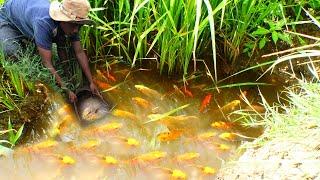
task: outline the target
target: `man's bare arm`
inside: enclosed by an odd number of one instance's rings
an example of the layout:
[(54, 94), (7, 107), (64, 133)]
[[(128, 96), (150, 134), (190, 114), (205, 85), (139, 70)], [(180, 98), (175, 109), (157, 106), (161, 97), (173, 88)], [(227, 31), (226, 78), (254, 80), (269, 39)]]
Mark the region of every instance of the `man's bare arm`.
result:
[(52, 59), (52, 54), (51, 50), (49, 50), (42, 48), (38, 46), (37, 48), (40, 56), (41, 56), (43, 65), (47, 68), (49, 69), (49, 70), (54, 76), (57, 82), (60, 87), (63, 87), (63, 83), (61, 78), (58, 74), (54, 67), (53, 68), (51, 57)]
[(47, 50), (38, 46), (37, 48), (40, 56), (41, 56), (43, 65), (47, 68), (49, 69), (49, 70), (54, 76), (59, 86), (67, 92), (70, 100), (72, 102), (76, 101), (77, 98), (75, 94), (71, 91), (67, 89), (66, 88), (61, 78), (55, 69), (52, 64), (52, 54), (51, 50)]

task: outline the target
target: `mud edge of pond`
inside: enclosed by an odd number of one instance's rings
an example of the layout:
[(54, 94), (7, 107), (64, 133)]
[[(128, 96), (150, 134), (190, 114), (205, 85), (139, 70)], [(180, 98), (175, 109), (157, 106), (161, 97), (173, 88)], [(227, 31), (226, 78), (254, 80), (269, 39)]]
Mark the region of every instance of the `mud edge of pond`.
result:
[(320, 132), (319, 128), (310, 130), (311, 131), (299, 140), (273, 140), (264, 145), (264, 146), (257, 149), (247, 149), (241, 157), (237, 161), (227, 162), (222, 166), (215, 178), (220, 180), (241, 179), (320, 179)]

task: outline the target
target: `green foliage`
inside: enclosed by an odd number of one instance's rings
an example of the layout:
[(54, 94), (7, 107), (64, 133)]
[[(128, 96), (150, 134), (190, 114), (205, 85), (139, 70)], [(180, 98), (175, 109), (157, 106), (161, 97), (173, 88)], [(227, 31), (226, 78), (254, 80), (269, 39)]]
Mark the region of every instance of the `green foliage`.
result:
[(17, 143), (22, 134), (24, 127), (24, 125), (21, 126), (18, 131), (14, 129), (13, 128), (12, 123), (11, 125), (11, 121), (9, 118), (8, 123), (8, 129), (6, 130), (0, 131), (0, 137), (4, 135), (5, 134), (7, 134), (7, 140), (0, 140), (0, 152), (1, 154), (1, 149), (4, 149), (4, 146), (2, 145), (10, 145), (11, 148), (15, 146)]

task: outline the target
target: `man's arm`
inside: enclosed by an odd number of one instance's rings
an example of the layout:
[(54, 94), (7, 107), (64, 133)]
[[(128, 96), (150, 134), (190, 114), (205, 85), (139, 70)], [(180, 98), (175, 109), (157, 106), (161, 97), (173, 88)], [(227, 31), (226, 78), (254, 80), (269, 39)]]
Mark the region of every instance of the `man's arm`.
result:
[(73, 102), (76, 100), (76, 95), (71, 91), (67, 89), (64, 88), (66, 88), (61, 78), (55, 69), (52, 64), (52, 59), (51, 61), (52, 55), (52, 54), (51, 50), (49, 50), (42, 48), (38, 46), (37, 48), (40, 56), (41, 56), (43, 65), (47, 68), (49, 69), (49, 70), (54, 76), (58, 84), (62, 89), (66, 90), (69, 96), (70, 101)]
[(63, 85), (61, 77), (60, 77), (55, 69), (52, 64), (51, 57), (52, 59), (52, 54), (51, 50), (49, 50), (42, 48), (38, 46), (37, 48), (40, 56), (41, 56), (43, 65), (47, 68), (49, 69), (49, 70), (54, 76), (57, 82), (60, 87), (63, 87)]

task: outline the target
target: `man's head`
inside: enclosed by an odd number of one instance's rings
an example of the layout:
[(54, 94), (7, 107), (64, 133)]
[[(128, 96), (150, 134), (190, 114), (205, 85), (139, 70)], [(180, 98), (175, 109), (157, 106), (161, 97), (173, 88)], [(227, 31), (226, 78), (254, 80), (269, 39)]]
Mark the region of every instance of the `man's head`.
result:
[(81, 24), (79, 25), (86, 24), (92, 24), (92, 21), (88, 18), (88, 14), (91, 7), (90, 8), (90, 3), (86, 0), (63, 0), (61, 3), (57, 1), (53, 1), (50, 5), (50, 8), (49, 13), (51, 18), (57, 21), (68, 23), (77, 24)]

